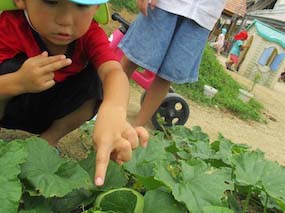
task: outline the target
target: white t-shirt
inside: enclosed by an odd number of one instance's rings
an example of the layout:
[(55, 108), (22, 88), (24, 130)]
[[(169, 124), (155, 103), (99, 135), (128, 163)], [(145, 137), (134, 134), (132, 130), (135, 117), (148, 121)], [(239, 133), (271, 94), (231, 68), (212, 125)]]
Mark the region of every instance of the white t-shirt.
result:
[(224, 8), (226, 0), (157, 0), (157, 2), (156, 6), (159, 8), (172, 13), (186, 17), (195, 21), (200, 25), (203, 27), (209, 29), (207, 30), (212, 30), (217, 20), (220, 16)]

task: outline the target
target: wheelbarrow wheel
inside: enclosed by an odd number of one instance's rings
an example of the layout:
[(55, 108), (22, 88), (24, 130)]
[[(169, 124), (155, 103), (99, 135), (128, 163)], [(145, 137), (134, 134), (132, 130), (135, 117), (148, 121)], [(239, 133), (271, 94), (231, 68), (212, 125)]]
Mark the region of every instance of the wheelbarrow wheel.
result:
[(167, 95), (158, 109), (154, 114), (151, 119), (153, 126), (158, 130), (162, 130), (162, 126), (167, 127), (169, 127), (175, 125), (183, 125), (187, 122), (190, 112), (190, 110), (188, 104), (185, 99), (181, 96), (175, 93), (168, 93)]

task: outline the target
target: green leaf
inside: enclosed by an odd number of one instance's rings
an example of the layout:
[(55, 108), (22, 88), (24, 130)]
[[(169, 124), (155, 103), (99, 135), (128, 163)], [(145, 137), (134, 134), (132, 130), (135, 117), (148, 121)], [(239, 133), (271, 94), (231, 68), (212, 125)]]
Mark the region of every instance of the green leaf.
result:
[(82, 206), (83, 207), (91, 204), (94, 202), (95, 198), (96, 195), (90, 191), (84, 189), (80, 189), (78, 190), (72, 191), (72, 192), (61, 198), (50, 198), (49, 202), (49, 206), (51, 207), (54, 212), (58, 212), (58, 213), (62, 212), (63, 213), (68, 212), (72, 212)]
[(155, 162), (157, 162), (161, 160), (167, 160), (169, 157), (170, 153), (166, 152), (165, 149), (169, 144), (165, 143), (166, 142), (160, 139), (162, 138), (160, 138), (155, 137), (150, 140), (147, 148), (142, 148), (140, 147), (136, 149), (133, 153), (133, 155), (132, 159), (128, 163), (124, 164), (124, 168), (131, 173), (135, 175), (145, 177), (154, 176), (153, 170), (155, 166)]
[(20, 210), (19, 213), (51, 213), (51, 211), (46, 209), (33, 209), (29, 210)]
[(234, 144), (229, 141), (225, 140), (221, 140), (219, 141), (215, 141), (211, 146), (216, 148), (218, 149), (216, 153), (215, 154), (215, 159), (219, 159), (223, 161), (225, 164), (230, 165), (232, 164), (232, 159), (233, 155), (232, 151), (233, 145)]
[(51, 212), (61, 213), (72, 212), (82, 206), (83, 207), (89, 205), (93, 203), (96, 197), (97, 196), (93, 193), (89, 191), (84, 189), (79, 189), (81, 190), (75, 190), (65, 196), (61, 198), (56, 197), (52, 198), (45, 198), (42, 196), (32, 196), (28, 193), (24, 193), (22, 197), (22, 199), (24, 203), (24, 210), (29, 211), (46, 212), (50, 213)]
[(159, 189), (155, 189), (157, 190), (148, 191), (145, 195), (144, 209), (144, 213), (156, 213), (160, 212), (167, 213), (183, 213), (187, 212), (187, 211), (183, 205), (179, 203), (173, 198), (172, 194), (169, 193)]
[(227, 195), (227, 201), (228, 205), (230, 208), (231, 209), (236, 213), (241, 213), (242, 211), (241, 206), (239, 202), (236, 198), (232, 192), (228, 192)]
[(249, 185), (255, 186), (261, 188), (261, 180), (264, 173), (265, 167), (264, 160), (265, 162), (264, 155), (264, 154), (260, 152), (252, 152), (248, 153), (245, 153), (241, 155), (234, 158), (233, 161), (235, 168), (235, 173), (238, 184), (246, 186)]
[(265, 206), (266, 204), (267, 208), (268, 209), (275, 209), (273, 208), (280, 210), (282, 210), (275, 200), (264, 192), (261, 192), (259, 196), (258, 196), (263, 206)]
[(262, 182), (265, 190), (279, 205), (282, 209), (284, 212), (285, 210), (285, 180), (284, 182), (285, 174), (285, 168), (280, 166), (276, 162), (266, 161), (265, 162), (265, 167), (264, 174), (262, 177)]
[[(158, 188), (164, 185), (160, 182), (154, 179), (154, 176), (146, 177), (141, 176), (137, 176), (137, 180), (136, 183), (140, 183), (142, 184), (144, 189), (147, 190), (153, 190)], [(138, 191), (140, 191), (139, 189)]]
[(189, 129), (183, 126), (174, 126), (172, 127), (167, 129), (171, 134), (171, 142), (175, 142), (176, 145), (180, 151), (184, 151), (189, 149), (190, 145), (190, 144), (194, 144), (197, 142), (204, 142), (209, 143), (209, 139), (208, 135), (204, 133), (200, 127), (196, 126), (193, 127), (192, 130)]
[(186, 126), (181, 126), (177, 125), (179, 126), (174, 126), (170, 128), (166, 129), (171, 133), (171, 136), (174, 141), (177, 140), (186, 140), (189, 142), (195, 142), (200, 141), (209, 142), (209, 136), (205, 133), (202, 131), (201, 127), (197, 126), (192, 127), (192, 129), (191, 130), (185, 127)]
[(220, 134), (218, 138), (218, 140), (211, 144), (213, 150), (214, 148), (215, 152), (216, 150), (215, 159), (219, 159), (223, 161), (224, 163), (228, 165), (232, 165), (232, 160), (234, 156), (247, 152), (249, 148), (247, 145), (239, 144), (235, 144), (229, 140), (225, 138)]
[(202, 131), (201, 127), (197, 126), (193, 126), (195, 127), (192, 127), (191, 132), (191, 137), (190, 137), (192, 141), (199, 141), (210, 142), (209, 136), (205, 133)]
[(20, 173), (20, 164), (24, 162), (27, 156), (27, 152), (23, 144), (14, 141), (9, 143), (0, 143), (0, 201), (0, 212), (10, 213), (11, 212), (17, 212), (18, 207), (22, 192), (22, 188), (21, 183), (17, 177)]
[(2, 177), (6, 177), (7, 179), (14, 178), (20, 173), (20, 168), (19, 164), (23, 163), (26, 160), (27, 154), (24, 144), (22, 144), (20, 140), (19, 140), (8, 143), (4, 143), (0, 144), (0, 176)]
[(45, 199), (44, 197), (40, 196), (30, 196), (29, 193), (23, 193), (22, 198), (23, 203), (24, 201), (24, 205), (19, 212), (20, 213), (48, 213), (53, 212), (49, 202), (49, 199)]
[(210, 206), (208, 207), (203, 208), (203, 213), (234, 213), (233, 211), (229, 209), (224, 207)]
[(214, 152), (211, 148), (210, 144), (207, 142), (200, 141), (196, 143), (192, 146), (192, 157), (197, 158), (204, 159), (202, 160), (212, 159), (214, 156)]
[(171, 141), (184, 140), (188, 140), (189, 136), (192, 134), (190, 129), (183, 126), (172, 126), (174, 127), (167, 128), (167, 130), (171, 135)]
[(144, 203), (144, 198), (141, 194), (134, 190), (127, 188), (120, 188), (118, 189), (114, 189), (103, 193), (98, 196), (95, 203), (95, 206), (100, 208), (101, 210), (106, 211), (113, 211), (117, 213), (143, 213)]
[(206, 164), (202, 162), (199, 164), (196, 162), (194, 166), (189, 165), (184, 162), (181, 162), (181, 177), (182, 177), (180, 181), (175, 180), (169, 172), (168, 169), (168, 165), (162, 164), (157, 167), (155, 178), (163, 182), (171, 189), (174, 196), (176, 200), (180, 202), (184, 202), (190, 212), (202, 212), (202, 209), (207, 206), (221, 206), (222, 204), (221, 200), (224, 196), (224, 192), (227, 190), (232, 190), (234, 185), (229, 184), (231, 179), (231, 170), (227, 168), (218, 169), (207, 166)]
[(1, 202), (0, 208), (0, 212), (7, 213), (13, 213), (17, 212), (18, 207), (22, 192), (21, 182), (16, 178), (14, 179), (16, 180), (9, 180), (5, 178), (0, 176), (0, 204)]
[(123, 165), (124, 168), (133, 175), (135, 175), (137, 179), (141, 182), (146, 189), (150, 190), (155, 189), (161, 186), (162, 184), (154, 179), (154, 170), (156, 163), (162, 160), (168, 160), (168, 159), (172, 160), (173, 158), (172, 154), (166, 151), (166, 147), (169, 147), (169, 142), (165, 141), (161, 134), (157, 135), (150, 140), (147, 148), (143, 148), (139, 147), (133, 152), (133, 156), (131, 160)]
[[(118, 164), (113, 162), (111, 160), (108, 166), (107, 172), (104, 185), (103, 186), (99, 188), (94, 185), (94, 181), (93, 182), (93, 186), (97, 189), (101, 191), (106, 191), (115, 188), (119, 188), (125, 186), (127, 182), (127, 179), (123, 170)], [(96, 167), (95, 163), (96, 157), (95, 151), (91, 151), (86, 159), (80, 161), (80, 165), (88, 172), (91, 180), (94, 180), (95, 171)]]
[(253, 152), (249, 153), (245, 153), (235, 158), (234, 165), (235, 163), (235, 169), (236, 179), (238, 183), (245, 186), (250, 185), (266, 191), (266, 193), (276, 200), (280, 207), (284, 208), (285, 204), (285, 183), (284, 179), (285, 175), (285, 169), (279, 165), (275, 162), (268, 161), (264, 158), (264, 154), (260, 152)]
[(91, 185), (91, 182), (88, 173), (75, 162), (71, 160), (61, 158), (57, 155), (56, 150), (49, 146), (47, 142), (39, 138), (33, 137), (26, 140), (28, 153), (28, 157), (26, 162), (22, 165), (22, 169), (21, 178), (25, 179), (35, 188), (33, 189), (37, 191), (45, 197), (62, 197), (76, 189), (84, 188), (88, 189)]

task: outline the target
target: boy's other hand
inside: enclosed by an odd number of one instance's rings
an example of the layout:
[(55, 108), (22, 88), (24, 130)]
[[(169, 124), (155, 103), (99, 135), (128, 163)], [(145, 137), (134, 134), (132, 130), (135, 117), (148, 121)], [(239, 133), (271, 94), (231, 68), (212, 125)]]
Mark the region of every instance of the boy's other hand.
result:
[(138, 7), (142, 13), (146, 16), (149, 14), (147, 14), (148, 4), (150, 4), (151, 9), (154, 9), (156, 5), (157, 1), (158, 0), (137, 0), (137, 3)]
[(147, 147), (147, 142), (149, 138), (148, 132), (142, 127), (133, 128), (115, 109), (111, 112), (107, 110), (103, 113), (98, 113), (94, 131), (94, 146), (97, 154), (96, 155), (95, 185), (100, 186), (104, 184), (104, 182), (109, 162), (110, 158), (111, 159), (119, 164), (121, 164), (130, 160), (132, 156), (132, 150), (136, 148), (140, 145), (143, 147)]
[(54, 72), (62, 68), (71, 64), (71, 59), (67, 59), (65, 55), (48, 56), (48, 54), (46, 51), (41, 54), (37, 56), (27, 59), (21, 67), (18, 72), (20, 86), (23, 93), (35, 93), (40, 92), (46, 90), (50, 88), (55, 85), (54, 76)]

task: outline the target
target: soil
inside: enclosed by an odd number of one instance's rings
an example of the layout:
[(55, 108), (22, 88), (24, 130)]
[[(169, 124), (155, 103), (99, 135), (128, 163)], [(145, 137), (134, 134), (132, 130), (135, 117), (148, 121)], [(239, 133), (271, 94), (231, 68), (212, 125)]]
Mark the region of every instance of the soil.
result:
[[(188, 103), (190, 107), (190, 117), (185, 125), (190, 128), (194, 126), (200, 126), (210, 137), (212, 142), (217, 138), (219, 133), (223, 134), (227, 138), (236, 143), (242, 143), (250, 145), (254, 149), (259, 149), (263, 151), (268, 159), (279, 162), (280, 164), (285, 165), (285, 83), (277, 83), (273, 89), (270, 89), (260, 85), (256, 85), (253, 92), (256, 99), (264, 105), (264, 122), (244, 121), (227, 112), (218, 109), (205, 107), (198, 104), (188, 99)], [(78, 130), (75, 130), (60, 141), (59, 146), (63, 153), (75, 158), (82, 158), (85, 156), (86, 150), (92, 146), (91, 140), (83, 139), (82, 138)], [(128, 110), (128, 114), (130, 121), (134, 118), (140, 107), (140, 97), (143, 90), (134, 85), (131, 90), (131, 96)], [(0, 129), (0, 139), (11, 140), (18, 138), (25, 138), (31, 136), (27, 132)], [(250, 85), (249, 81), (237, 73), (228, 71), (232, 77), (237, 81), (246, 86)], [(104, 27), (109, 35), (110, 31), (119, 25), (115, 23), (111, 23), (108, 27)], [(130, 21), (134, 18), (124, 11), (120, 13)], [(225, 58), (219, 57), (220, 61), (224, 64)], [(151, 129), (151, 123), (147, 127)]]

